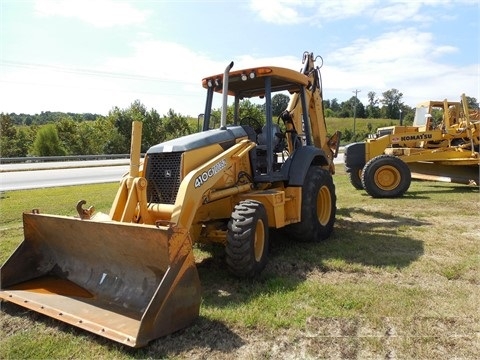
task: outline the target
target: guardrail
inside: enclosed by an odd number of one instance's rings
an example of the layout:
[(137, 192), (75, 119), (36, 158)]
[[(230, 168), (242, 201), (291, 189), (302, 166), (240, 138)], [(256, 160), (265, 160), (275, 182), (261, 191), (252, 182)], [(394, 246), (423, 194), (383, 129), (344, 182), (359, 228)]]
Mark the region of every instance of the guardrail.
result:
[(99, 155), (82, 155), (60, 156), (49, 156), (27, 157), (4, 157), (0, 158), (0, 164), (26, 163), (49, 162), (75, 161), (101, 160), (118, 159), (127, 159), (131, 156), (128, 154), (103, 154)]
[[(76, 161), (100, 160), (119, 159), (128, 159), (130, 156), (130, 154), (102, 154), (98, 155), (81, 155), (59, 156), (45, 156), (23, 157), (0, 157), (0, 164), (28, 163), (49, 162)], [(344, 149), (344, 145), (339, 148), (339, 153), (343, 153)], [(143, 152), (141, 155), (143, 157), (146, 155)]]

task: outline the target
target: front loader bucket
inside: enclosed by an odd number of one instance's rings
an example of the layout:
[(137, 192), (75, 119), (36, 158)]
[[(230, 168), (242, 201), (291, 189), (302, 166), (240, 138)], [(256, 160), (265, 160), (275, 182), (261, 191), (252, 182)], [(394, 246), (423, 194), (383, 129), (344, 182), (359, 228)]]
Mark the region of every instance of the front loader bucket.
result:
[(23, 215), (25, 239), (0, 269), (0, 298), (132, 347), (142, 347), (151, 340), (171, 333), (187, 326), (198, 317), (200, 304), (200, 283), (194, 261), (191, 241), (188, 233), (172, 226), (154, 226), (109, 221), (105, 222), (33, 213)]

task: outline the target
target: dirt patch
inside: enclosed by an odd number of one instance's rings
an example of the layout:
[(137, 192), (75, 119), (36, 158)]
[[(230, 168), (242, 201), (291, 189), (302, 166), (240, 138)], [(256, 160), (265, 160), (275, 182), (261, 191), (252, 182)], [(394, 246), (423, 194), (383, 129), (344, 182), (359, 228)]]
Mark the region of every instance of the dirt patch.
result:
[[(263, 329), (227, 328), (222, 324), (201, 318), (194, 327), (177, 334), (155, 341), (140, 355), (154, 358), (162, 356), (184, 359), (210, 359), (219, 360), (236, 358), (242, 359), (383, 359), (428, 358), (445, 359), (458, 358), (473, 359), (480, 349), (478, 345), (474, 345), (477, 334), (471, 332), (471, 328), (476, 326), (465, 319), (418, 318), (414, 319), (392, 318), (380, 318), (373, 321), (362, 318), (355, 319), (310, 317), (304, 329), (300, 330), (286, 329), (278, 329), (274, 331), (267, 331)], [(414, 335), (418, 332), (425, 335), (420, 336)]]

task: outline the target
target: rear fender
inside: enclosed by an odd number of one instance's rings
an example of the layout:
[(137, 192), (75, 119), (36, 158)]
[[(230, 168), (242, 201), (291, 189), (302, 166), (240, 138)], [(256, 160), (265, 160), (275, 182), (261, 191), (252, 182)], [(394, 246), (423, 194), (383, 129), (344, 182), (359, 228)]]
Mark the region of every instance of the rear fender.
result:
[(311, 165), (328, 166), (328, 162), (327, 157), (324, 151), (313, 146), (304, 146), (297, 149), (288, 160), (288, 166), (284, 166), (288, 172), (288, 186), (303, 186), (305, 177), (308, 170)]

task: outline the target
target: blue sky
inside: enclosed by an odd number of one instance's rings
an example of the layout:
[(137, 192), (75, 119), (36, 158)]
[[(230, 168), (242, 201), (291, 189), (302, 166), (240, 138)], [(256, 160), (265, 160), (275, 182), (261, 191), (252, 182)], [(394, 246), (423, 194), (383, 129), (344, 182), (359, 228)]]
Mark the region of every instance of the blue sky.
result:
[(203, 77), (222, 72), (230, 61), (235, 61), (234, 69), (260, 65), (282, 66), (300, 70), (303, 52), (307, 51), (323, 57), (322, 77), (325, 99), (347, 100), (359, 89), (358, 98), (366, 105), (368, 92), (373, 91), (380, 97), (382, 92), (395, 88), (402, 92), (404, 103), (412, 107), (423, 100), (458, 100), (462, 93), (480, 99), (479, 31), (480, 9), (479, 0), (197, 0), (140, 0), (134, 1), (102, 0), (0, 0), (0, 112), (37, 113), (44, 111), (85, 112), (105, 114), (115, 106), (126, 108), (138, 98), (148, 109), (154, 108), (162, 115), (170, 109), (183, 115), (196, 116), (204, 111), (204, 92), (200, 82)]

